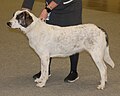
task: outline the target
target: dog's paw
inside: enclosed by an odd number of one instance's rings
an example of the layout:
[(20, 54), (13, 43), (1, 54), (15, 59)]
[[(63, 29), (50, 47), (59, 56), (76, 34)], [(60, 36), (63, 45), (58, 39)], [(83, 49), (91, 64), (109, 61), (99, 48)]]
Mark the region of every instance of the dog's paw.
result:
[(103, 85), (98, 85), (97, 89), (102, 90), (104, 90), (105, 86)]
[(39, 78), (36, 78), (34, 81), (35, 83), (39, 83), (43, 81)]
[(39, 87), (44, 87), (45, 85), (45, 83), (37, 83), (36, 86)]

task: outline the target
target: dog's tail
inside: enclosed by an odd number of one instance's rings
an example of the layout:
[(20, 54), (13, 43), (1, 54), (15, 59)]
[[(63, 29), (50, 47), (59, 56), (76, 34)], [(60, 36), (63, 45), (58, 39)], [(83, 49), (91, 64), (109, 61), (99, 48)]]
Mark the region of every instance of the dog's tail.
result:
[(113, 69), (115, 65), (113, 61), (110, 56), (109, 51), (109, 46), (107, 46), (105, 50), (104, 61), (109, 64)]

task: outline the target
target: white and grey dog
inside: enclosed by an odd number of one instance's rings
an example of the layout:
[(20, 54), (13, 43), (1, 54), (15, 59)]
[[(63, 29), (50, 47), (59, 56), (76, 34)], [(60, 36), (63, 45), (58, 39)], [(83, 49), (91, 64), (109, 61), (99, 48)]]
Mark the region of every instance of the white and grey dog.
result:
[(37, 84), (37, 86), (41, 87), (45, 86), (46, 82), (48, 79), (48, 74), (49, 58), (52, 57), (65, 57), (82, 51), (85, 50), (90, 53), (90, 54), (98, 68), (99, 69), (101, 78), (100, 83), (97, 88), (100, 89), (104, 89), (105, 87), (105, 83), (107, 80), (107, 68), (105, 64), (105, 62), (109, 64), (113, 69), (114, 67), (114, 63), (111, 58), (109, 52), (108, 38), (106, 32), (102, 29), (93, 24), (84, 24), (75, 26), (63, 27), (56, 26), (47, 24), (35, 16), (30, 12), (26, 10), (21, 10), (23, 11), (17, 11), (14, 15), (12, 19), (8, 22), (7, 23), (8, 26), (12, 28), (17, 28), (21, 29), (28, 38), (29, 40), (29, 45), (33, 48), (40, 58), (41, 60), (41, 77), (35, 80), (35, 81)]

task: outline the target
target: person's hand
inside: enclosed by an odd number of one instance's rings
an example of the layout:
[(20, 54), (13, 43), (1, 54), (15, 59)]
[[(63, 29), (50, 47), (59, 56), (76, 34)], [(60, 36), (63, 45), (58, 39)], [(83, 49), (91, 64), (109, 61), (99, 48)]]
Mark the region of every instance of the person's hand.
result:
[(42, 11), (39, 18), (43, 21), (45, 21), (47, 19), (48, 15), (48, 13), (46, 9), (42, 9), (44, 10)]

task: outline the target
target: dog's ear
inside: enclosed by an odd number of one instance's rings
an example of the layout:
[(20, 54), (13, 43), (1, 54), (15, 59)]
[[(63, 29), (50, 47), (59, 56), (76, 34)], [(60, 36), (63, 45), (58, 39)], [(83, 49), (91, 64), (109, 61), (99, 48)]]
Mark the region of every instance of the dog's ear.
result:
[(32, 15), (31, 17), (30, 14), (26, 11), (25, 11), (21, 13), (16, 16), (16, 20), (17, 19), (19, 24), (24, 27), (26, 27), (24, 28), (28, 27), (33, 21)]
[(23, 13), (25, 14), (25, 21), (27, 26), (29, 26), (33, 21), (33, 19), (31, 15), (27, 12)]

